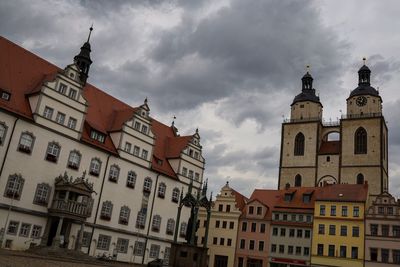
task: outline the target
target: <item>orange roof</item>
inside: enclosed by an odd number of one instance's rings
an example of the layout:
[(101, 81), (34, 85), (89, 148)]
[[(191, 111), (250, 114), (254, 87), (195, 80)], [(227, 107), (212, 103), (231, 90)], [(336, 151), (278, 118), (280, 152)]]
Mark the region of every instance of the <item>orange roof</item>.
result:
[(340, 184), (326, 185), (321, 187), (316, 196), (316, 200), (324, 201), (353, 202), (363, 202), (367, 200), (368, 192), (368, 184), (367, 183), (363, 184)]
[(320, 155), (327, 154), (339, 154), (340, 152), (340, 146), (341, 142), (339, 141), (323, 141), (320, 147), (319, 152)]
[(231, 189), (234, 195), (235, 195), (236, 207), (240, 209), (239, 210), (243, 211), (243, 209), (245, 206), (248, 200), (249, 199), (233, 189)]
[[(12, 93), (9, 101), (0, 101), (0, 108), (4, 109), (29, 119), (33, 120), (32, 112), (28, 100), (27, 95), (33, 94), (39, 92), (42, 84), (46, 81), (54, 79), (57, 72), (61, 71), (61, 69), (32, 53), (4, 38), (0, 36), (0, 88)], [(112, 131), (119, 131), (125, 121), (129, 120), (137, 109), (128, 105), (92, 85), (87, 83), (84, 88), (83, 92), (84, 96), (88, 103), (88, 108), (83, 129), (81, 140), (91, 145), (115, 154), (117, 153), (116, 148), (109, 135), (103, 143), (90, 139), (90, 129), (93, 128), (103, 133), (107, 134)], [(176, 175), (169, 163), (166, 159), (172, 157), (178, 157), (183, 148), (187, 145), (192, 136), (180, 137), (176, 137), (173, 129), (153, 119), (150, 127), (155, 135), (155, 147), (152, 168), (157, 171), (172, 177), (176, 178)], [(162, 160), (162, 165), (156, 164), (156, 159)]]
[[(255, 202), (253, 201), (258, 201), (267, 207), (268, 207), (268, 209), (264, 217), (266, 219), (272, 218), (271, 217), (271, 209), (276, 202), (278, 198), (280, 190), (266, 189), (255, 189), (252, 194), (248, 203)], [(243, 216), (247, 213), (245, 208), (243, 211)]]
[[(314, 203), (317, 191), (320, 190), (320, 187), (297, 187), (295, 188), (290, 188), (286, 190), (281, 190), (277, 200), (274, 206), (274, 211), (280, 211), (284, 210), (288, 211), (291, 210), (295, 212), (304, 211), (302, 212), (307, 212), (307, 209), (314, 209)], [(311, 195), (311, 200), (307, 203), (303, 203), (303, 195), (305, 194)], [(292, 194), (292, 201), (285, 201), (285, 194)]]

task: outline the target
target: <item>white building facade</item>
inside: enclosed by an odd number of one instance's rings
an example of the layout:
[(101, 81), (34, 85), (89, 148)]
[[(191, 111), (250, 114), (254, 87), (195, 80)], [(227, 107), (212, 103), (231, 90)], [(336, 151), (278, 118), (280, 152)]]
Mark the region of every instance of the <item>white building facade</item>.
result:
[[(168, 258), (174, 232), (180, 194), (186, 191), (191, 179), (195, 188), (200, 189), (202, 183), (205, 162), (198, 132), (188, 136), (178, 136), (176, 127), (162, 124), (151, 117), (147, 100), (139, 107), (132, 107), (114, 98), (86, 82), (91, 64), (89, 39), (82, 47), (81, 52), (74, 59), (74, 63), (62, 70), (0, 36), (0, 223), (2, 246), (12, 249), (23, 250), (33, 245), (62, 246), (72, 249), (77, 249), (94, 256), (101, 254), (111, 255), (120, 261), (146, 263), (157, 258)], [(179, 238), (183, 242), (190, 210), (184, 209), (182, 213)]]

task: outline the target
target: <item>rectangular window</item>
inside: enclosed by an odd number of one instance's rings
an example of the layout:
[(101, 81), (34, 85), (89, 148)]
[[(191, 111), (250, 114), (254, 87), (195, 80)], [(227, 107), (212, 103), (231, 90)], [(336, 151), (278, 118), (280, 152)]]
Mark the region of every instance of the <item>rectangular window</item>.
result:
[(356, 205), (353, 209), (353, 217), (359, 217), (359, 207), (357, 206)]
[(287, 214), (283, 214), (283, 221), (287, 221)]
[(234, 229), (234, 222), (230, 222), (229, 225), (229, 229)]
[(299, 220), (297, 221), (302, 222), (303, 222), (304, 218), (304, 216), (303, 215), (299, 215)]
[(329, 245), (328, 250), (328, 256), (330, 257), (334, 257), (335, 255), (335, 245)]
[(226, 212), (230, 212), (231, 205), (230, 207), (229, 203), (227, 206), (226, 204)]
[(65, 94), (67, 89), (67, 85), (66, 85), (62, 83), (59, 84), (58, 92), (62, 94)]
[(359, 237), (359, 227), (354, 226), (352, 229), (352, 236), (355, 237)]
[(16, 235), (18, 232), (19, 222), (15, 221), (11, 221), (8, 223), (7, 234), (12, 235)]
[(305, 247), (304, 246), (303, 251), (304, 256), (309, 256), (310, 252), (310, 251), (309, 247)]
[(77, 91), (73, 89), (70, 89), (69, 92), (68, 97), (72, 99), (76, 99)]
[(351, 250), (351, 255), (352, 259), (358, 259), (358, 247), (352, 247)]
[(294, 237), (295, 235), (295, 229), (289, 229), (289, 237)]
[(130, 144), (132, 143), (126, 142), (125, 145), (124, 150), (129, 153), (130, 153), (132, 145)]
[(147, 134), (148, 130), (148, 127), (146, 125), (142, 125), (141, 131), (143, 134)]
[(245, 239), (241, 239), (240, 242), (240, 249), (245, 249)]
[(310, 238), (311, 236), (311, 231), (309, 230), (305, 230), (305, 238)]
[(387, 214), (389, 215), (393, 215), (393, 207), (387, 207)]
[(102, 250), (109, 250), (109, 246), (111, 241), (111, 236), (104, 235), (100, 234), (98, 238), (97, 247), (97, 249)]
[(222, 226), (223, 229), (226, 229), (227, 227), (227, 221), (223, 221)]
[(400, 264), (400, 250), (392, 250), (393, 258), (393, 263), (396, 264)]
[(325, 225), (323, 224), (319, 224), (318, 233), (319, 234), (323, 235), (324, 233), (325, 235)]
[(43, 113), (43, 117), (44, 117), (51, 120), (53, 115), (54, 110), (52, 109), (54, 108), (51, 108), (47, 106), (46, 106)]
[(148, 155), (148, 151), (143, 149), (142, 152), (142, 156), (141, 156), (143, 159), (147, 160)]
[(291, 220), (294, 221), (296, 221), (296, 215), (294, 214), (291, 215)]
[(321, 216), (325, 216), (325, 205), (320, 205), (320, 214)]
[(216, 221), (215, 227), (218, 228), (220, 227), (220, 222), (221, 221), (217, 220)]
[(60, 112), (58, 112), (56, 118), (56, 122), (63, 125), (65, 120), (65, 114)]
[(216, 245), (217, 245), (217, 237), (214, 237), (213, 240), (213, 244)]
[(393, 225), (392, 227), (393, 237), (400, 237), (400, 226)]
[(370, 248), (370, 261), (375, 262), (376, 262), (378, 257), (378, 253), (377, 248)]
[(348, 247), (344, 246), (340, 246), (340, 257), (345, 258), (347, 257), (346, 248)]
[(88, 232), (84, 231), (83, 233), (82, 240), (82, 247), (88, 247), (90, 243), (92, 234), (90, 233), (92, 232)]
[(280, 236), (285, 236), (286, 234), (286, 229), (285, 228), (281, 228), (280, 231)]
[(135, 156), (139, 156), (140, 150), (141, 149), (137, 146), (134, 146), (133, 153)]
[(310, 223), (312, 219), (311, 215), (307, 215), (306, 217), (306, 221), (309, 223)]
[(251, 228), (251, 232), (256, 232), (256, 223), (252, 223)]
[(324, 245), (322, 244), (318, 244), (317, 247), (317, 255), (319, 256), (323, 256)]
[(182, 170), (182, 174), (183, 176), (187, 176), (187, 168), (183, 167)]
[(265, 233), (265, 228), (266, 230), (265, 225), (264, 223), (263, 223), (261, 223), (260, 228), (260, 233)]
[(290, 255), (294, 253), (294, 247), (292, 246), (288, 246), (288, 254), (290, 254)]
[(23, 223), (22, 222), (19, 234), (19, 236), (25, 237), (29, 237), (30, 230), (31, 228), (31, 224)]
[(220, 245), (224, 246), (222, 245), (224, 245), (224, 241), (225, 239), (224, 238), (220, 238)]
[(247, 222), (242, 222), (242, 232), (246, 232), (247, 230)]
[(382, 232), (382, 236), (386, 236), (385, 237), (389, 236), (389, 225), (382, 225), (381, 228)]
[(271, 244), (271, 251), (272, 253), (276, 253), (276, 247), (277, 249), (276, 244)]
[(343, 217), (347, 217), (348, 215), (348, 210), (347, 206), (342, 206), (342, 215)]
[(274, 227), (273, 230), (272, 234), (273, 236), (277, 236), (278, 234), (278, 228)]
[(285, 250), (284, 247), (284, 245), (279, 245), (279, 253), (282, 253), (283, 254)]
[(238, 260), (238, 267), (244, 267), (244, 258), (243, 257), (239, 257)]
[(336, 229), (335, 225), (330, 225), (329, 228), (329, 235), (335, 235)]
[(141, 125), (141, 123), (137, 121), (134, 123), (134, 129), (138, 130), (139, 132)]
[(158, 245), (152, 244), (150, 247), (149, 259), (150, 258), (157, 258), (155, 259), (159, 258), (160, 246)]
[(223, 210), (223, 205), (221, 204), (219, 204), (218, 209), (219, 212), (222, 212)]
[(141, 256), (143, 255), (144, 251), (144, 242), (139, 241), (135, 241), (134, 250), (134, 255)]
[(193, 178), (194, 173), (193, 170), (189, 170), (188, 176), (190, 179), (194, 179)]
[(330, 215), (332, 216), (336, 216), (336, 207), (337, 206), (333, 205), (332, 204), (331, 209)]
[(381, 261), (384, 263), (388, 263), (389, 261), (389, 250), (387, 249), (381, 249)]
[(370, 231), (372, 236), (377, 236), (378, 234), (378, 225), (376, 224), (371, 224), (370, 227)]
[(274, 215), (274, 220), (279, 220), (280, 219), (280, 215), (277, 213), (275, 214)]
[[(200, 174), (196, 172), (195, 175), (195, 180), (198, 181), (200, 180)], [(228, 204), (228, 206), (229, 206), (229, 205)]]
[(264, 241), (259, 241), (259, 251), (263, 251), (264, 249)]
[[(343, 224), (340, 229), (341, 234), (339, 235), (343, 236), (347, 236), (347, 226), (343, 226)], [(354, 227), (353, 230), (354, 232)]]
[(228, 238), (227, 241), (227, 246), (231, 246), (232, 244), (232, 239)]
[(76, 128), (77, 120), (74, 118), (70, 117), (68, 121), (67, 127), (71, 129), (75, 129)]
[(257, 215), (262, 215), (262, 207), (257, 207)]
[(128, 250), (129, 240), (127, 239), (122, 238), (118, 238), (117, 241), (117, 247), (116, 245), (117, 252), (126, 254)]
[(301, 255), (301, 247), (297, 246), (296, 247), (296, 255)]
[(378, 214), (380, 215), (384, 215), (385, 211), (384, 207), (378, 207)]
[(302, 238), (303, 235), (301, 234), (303, 233), (302, 229), (298, 229), (297, 232), (297, 236), (298, 238)]
[(33, 225), (31, 236), (31, 238), (36, 239), (36, 238), (40, 238), (42, 229), (42, 226), (37, 225)]

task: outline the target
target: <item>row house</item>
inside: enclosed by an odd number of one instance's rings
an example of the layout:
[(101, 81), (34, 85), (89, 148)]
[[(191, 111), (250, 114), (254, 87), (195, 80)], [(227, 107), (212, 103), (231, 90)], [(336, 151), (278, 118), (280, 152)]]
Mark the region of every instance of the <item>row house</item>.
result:
[[(92, 61), (90, 57), (91, 47), (88, 38), (71, 65), (61, 69), (4, 38), (0, 37), (0, 190), (0, 212), (1, 244), (7, 248), (22, 250), (34, 245), (57, 246), (80, 250), (92, 256), (105, 253), (120, 261), (143, 263), (159, 258), (168, 259), (175, 229), (176, 213), (180, 194), (187, 189), (191, 180), (195, 189), (201, 188), (205, 163), (198, 131), (189, 136), (180, 136), (175, 125), (168, 126), (151, 117), (147, 99), (139, 107), (132, 107), (111, 96), (87, 82)], [(185, 207), (182, 212), (180, 231), (180, 241), (184, 241), (190, 210)]]
[(315, 200), (312, 238), (311, 261), (311, 266), (333, 266), (348, 267), (364, 266), (364, 224), (366, 205), (368, 198), (368, 183), (362, 184), (343, 184), (327, 185), (320, 188)]
[(386, 266), (400, 265), (400, 200), (396, 200), (392, 195), (387, 192), (384, 192), (373, 200), (371, 205), (366, 212), (366, 221), (365, 225), (366, 229), (365, 246), (366, 246), (365, 257), (365, 266), (383, 267)]
[(228, 181), (225, 186), (222, 187), (220, 192), (216, 197), (215, 201), (213, 201), (209, 226), (208, 239), (204, 238), (206, 237), (207, 214), (205, 208), (200, 208), (198, 216), (198, 223), (199, 227), (197, 235), (199, 246), (203, 246), (204, 242), (206, 242), (208, 250), (209, 260), (208, 266), (221, 267), (234, 266), (235, 256), (235, 249), (237, 245), (237, 236), (239, 225), (239, 219), (245, 206), (245, 204), (248, 200), (247, 198), (230, 187)]
[(269, 234), (270, 249), (269, 266), (274, 267), (307, 266), (310, 266), (311, 256), (311, 244), (314, 208), (314, 204), (319, 188), (311, 187), (296, 187), (290, 188), (289, 183), (284, 190), (280, 190), (276, 202), (273, 207), (272, 212), (271, 230)]
[(278, 196), (279, 190), (270, 190), (256, 189), (251, 196), (249, 200), (246, 204), (240, 217), (236, 250), (236, 266), (241, 267), (247, 266), (262, 267), (268, 267), (269, 245), (269, 237), (271, 222), (271, 214), (272, 206)]

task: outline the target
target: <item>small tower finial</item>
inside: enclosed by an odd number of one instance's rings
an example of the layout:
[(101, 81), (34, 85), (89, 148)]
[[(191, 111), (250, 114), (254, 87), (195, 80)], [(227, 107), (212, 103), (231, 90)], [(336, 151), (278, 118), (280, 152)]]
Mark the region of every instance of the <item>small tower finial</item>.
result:
[(366, 57), (363, 57), (363, 64), (366, 65)]
[(144, 104), (147, 104), (148, 102), (148, 98), (146, 97), (144, 101)]
[(89, 33), (87, 41), (88, 43), (90, 40), (91, 34), (93, 30), (93, 22), (92, 24), (89, 30), (90, 30)]
[(310, 65), (306, 65), (306, 72), (309, 73), (310, 71)]
[(173, 117), (173, 122), (172, 120), (171, 126), (174, 127), (174, 122), (176, 118), (175, 114)]

